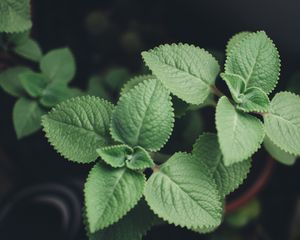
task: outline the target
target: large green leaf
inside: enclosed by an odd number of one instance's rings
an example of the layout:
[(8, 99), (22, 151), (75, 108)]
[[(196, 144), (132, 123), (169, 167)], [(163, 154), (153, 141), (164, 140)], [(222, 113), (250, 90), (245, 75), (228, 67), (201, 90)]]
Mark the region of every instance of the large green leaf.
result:
[(192, 45), (182, 44), (174, 44), (170, 45), (162, 45), (146, 52), (141, 53), (146, 64), (152, 71), (174, 95), (191, 104), (202, 104), (208, 96), (210, 92), (211, 85), (214, 85), (215, 80), (220, 70), (219, 64), (218, 63), (213, 56), (204, 50)]
[(96, 149), (105, 146), (110, 143), (109, 127), (113, 105), (96, 97), (84, 96), (82, 97), (77, 97), (66, 101), (58, 105), (54, 108), (46, 115), (43, 118), (42, 125), (43, 125), (46, 136), (53, 147), (66, 158), (72, 161), (86, 163), (94, 161), (97, 157)]
[(29, 72), (32, 70), (26, 67), (14, 67), (3, 71), (0, 75), (0, 84), (4, 91), (5, 91), (11, 95), (17, 97), (27, 96), (26, 95), (26, 93), (20, 81), (19, 76), (24, 73)]
[(31, 21), (30, 12), (30, 0), (1, 0), (0, 3), (0, 32), (6, 32), (10, 33), (17, 32), (22, 32), (30, 29), (32, 25)]
[(221, 150), (224, 156), (224, 162), (226, 166), (235, 163), (245, 160), (251, 157), (251, 155), (257, 151), (261, 144), (265, 135), (263, 125), (259, 119), (255, 117), (235, 109), (235, 108), (230, 102), (227, 97), (222, 97), (219, 101), (217, 106), (216, 113), (216, 125), (218, 133), (218, 137), (220, 145)]
[(225, 72), (229, 74), (235, 74), (241, 76), (244, 80), (246, 84), (246, 88), (257, 87), (261, 89), (268, 94), (273, 90), (277, 83), (279, 77), (280, 67), (280, 61), (278, 52), (276, 48), (271, 39), (269, 39), (265, 32), (262, 31), (254, 33), (251, 33), (246, 36), (234, 46), (227, 57), (225, 67)]
[(225, 166), (223, 161), (223, 157), (219, 145), (217, 135), (209, 133), (205, 133), (199, 137), (193, 147), (192, 154), (200, 161), (201, 161), (207, 165), (213, 174), (213, 176), (217, 184), (219, 191), (222, 196), (225, 196), (236, 189), (244, 180), (246, 178), (251, 166), (251, 160), (246, 160), (241, 162), (235, 163), (229, 166)]
[(33, 133), (40, 129), (41, 125), (41, 119), (42, 115), (46, 113), (45, 110), (40, 107), (36, 101), (24, 98), (20, 98), (15, 104), (13, 110), (13, 120), (14, 126), (17, 136), (18, 140)]
[(62, 84), (66, 84), (72, 80), (75, 75), (76, 68), (75, 63), (74, 57), (72, 53), (69, 48), (59, 48), (61, 49), (56, 49), (49, 52), (41, 59), (40, 64), (41, 71), (49, 78), (51, 82), (59, 83)]
[(43, 75), (39, 73), (31, 72), (27, 72), (20, 74), (19, 77), (21, 83), (23, 87), (26, 91), (31, 97), (39, 97), (41, 96), (44, 89), (46, 88), (47, 84), (47, 78)]
[(236, 34), (232, 37), (229, 40), (226, 47), (226, 53), (227, 55), (233, 50), (235, 46), (241, 42), (244, 38), (250, 34), (251, 34), (251, 32), (243, 31), (245, 32), (241, 32)]
[(118, 222), (103, 230), (98, 231), (93, 234), (89, 234), (89, 239), (92, 240), (142, 240), (142, 238), (147, 232), (154, 224), (157, 220), (157, 218), (154, 214), (149, 208), (149, 206), (142, 199), (131, 211)]
[(122, 95), (126, 93), (133, 88), (138, 85), (138, 84), (147, 80), (155, 79), (155, 76), (151, 75), (139, 75), (141, 76), (137, 76), (132, 78), (124, 84), (124, 85), (121, 90), (121, 94), (119, 95)]
[(182, 153), (176, 153), (151, 176), (147, 182), (144, 193), (146, 200), (154, 212), (159, 216), (170, 223), (191, 229), (199, 232), (211, 230), (215, 228), (221, 223), (222, 213), (222, 203), (221, 198), (218, 192), (217, 186), (213, 178), (211, 173), (204, 163), (198, 160), (190, 154)]
[(297, 158), (296, 156), (288, 153), (284, 151), (278, 147), (266, 136), (264, 140), (264, 146), (271, 156), (276, 160), (286, 165), (293, 165), (295, 162)]
[(90, 172), (85, 185), (84, 191), (86, 212), (89, 225), (89, 231), (92, 233), (105, 228), (120, 220), (128, 211), (134, 207), (142, 196), (145, 182), (145, 178), (143, 174), (126, 168), (113, 168), (102, 163), (97, 163)]
[(141, 83), (126, 94), (122, 95), (116, 107), (112, 117), (112, 121), (111, 132), (114, 139), (133, 147), (136, 146), (140, 146), (148, 150), (155, 151), (159, 150), (167, 141), (172, 131), (174, 118), (173, 110), (169, 93), (165, 87), (157, 79), (153, 79)]
[(271, 102), (270, 108), (270, 112), (264, 115), (265, 124), (266, 132), (267, 136), (272, 140), (272, 142), (283, 150), (291, 154), (296, 155), (300, 155), (300, 100), (299, 96), (288, 92), (280, 92), (275, 95)]

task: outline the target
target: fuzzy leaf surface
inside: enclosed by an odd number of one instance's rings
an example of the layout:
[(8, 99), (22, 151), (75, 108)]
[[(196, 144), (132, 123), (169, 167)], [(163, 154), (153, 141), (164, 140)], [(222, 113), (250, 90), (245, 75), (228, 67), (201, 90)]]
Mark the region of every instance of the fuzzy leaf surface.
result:
[(277, 83), (279, 77), (280, 67), (280, 61), (278, 52), (276, 48), (271, 39), (269, 39), (265, 32), (261, 31), (255, 33), (251, 33), (244, 37), (241, 41), (237, 43), (227, 57), (225, 65), (225, 72), (231, 74), (235, 74), (241, 76), (244, 80), (246, 84), (246, 88), (257, 87), (261, 89), (268, 94), (273, 90)]
[(125, 162), (127, 158), (127, 156), (132, 154), (133, 153), (133, 149), (124, 144), (122, 145), (117, 145), (106, 147), (101, 148), (97, 149), (97, 152), (102, 159), (108, 164), (113, 167), (121, 167), (125, 166)]
[(147, 151), (141, 147), (138, 146), (133, 148), (134, 151), (132, 155), (128, 160), (127, 158), (126, 165), (127, 167), (134, 170), (139, 170), (147, 168), (151, 168), (154, 164), (154, 163), (151, 157)]
[(142, 238), (147, 232), (155, 223), (157, 218), (154, 214), (149, 208), (149, 206), (142, 199), (130, 212), (119, 221), (109, 227), (99, 231), (93, 234), (89, 234), (89, 239), (92, 240), (142, 240)]
[(245, 91), (245, 83), (243, 79), (238, 75), (233, 74), (221, 73), (220, 75), (222, 78), (226, 83), (235, 102), (239, 103), (241, 94)]
[(74, 56), (73, 55), (69, 48), (59, 48), (61, 49), (56, 49), (49, 52), (45, 55), (43, 57), (40, 62), (40, 68), (43, 73), (50, 79), (50, 82), (65, 84), (69, 83), (73, 78), (75, 75), (76, 68)]
[(247, 176), (251, 167), (251, 163), (250, 159), (227, 166), (224, 165), (222, 153), (219, 145), (217, 135), (210, 133), (205, 133), (199, 137), (193, 147), (192, 154), (200, 161), (201, 161), (207, 165), (211, 171), (216, 182), (220, 193), (224, 197), (236, 189), (240, 185), (241, 185)]
[(280, 92), (275, 95), (271, 102), (270, 107), (270, 112), (264, 115), (265, 126), (267, 135), (273, 143), (278, 146), (283, 150), (291, 154), (296, 155), (300, 155), (300, 96), (287, 92)]
[(43, 118), (42, 124), (47, 137), (49, 141), (58, 152), (66, 158), (72, 161), (84, 163), (93, 162), (97, 157), (96, 148), (107, 146), (111, 140), (109, 134), (109, 127), (113, 105), (96, 97), (84, 96), (82, 97), (77, 97), (66, 101), (58, 105), (54, 108), (46, 115)]
[(14, 33), (15, 32), (22, 32), (30, 29), (32, 25), (30, 13), (30, 1), (28, 0), (1, 0), (0, 3), (0, 13), (1, 11), (0, 20), (0, 32)]
[(26, 93), (20, 81), (19, 76), (24, 73), (32, 71), (31, 70), (31, 69), (24, 67), (14, 67), (7, 69), (0, 73), (0, 84), (4, 91), (13, 96), (18, 97), (26, 96)]
[(233, 50), (236, 45), (240, 42), (247, 36), (250, 34), (251, 34), (251, 32), (243, 31), (245, 32), (241, 32), (236, 34), (232, 37), (229, 40), (226, 47), (226, 53), (227, 55)]
[(270, 103), (269, 99), (266, 93), (264, 92), (260, 89), (256, 87), (251, 87), (246, 90), (240, 97), (240, 101), (238, 105), (237, 106), (238, 109), (243, 111), (246, 112), (268, 112)]
[(166, 142), (172, 132), (174, 117), (172, 105), (169, 93), (159, 80), (153, 79), (141, 83), (120, 98), (112, 117), (111, 133), (114, 139), (118, 141), (126, 144), (132, 147), (136, 146), (140, 146), (148, 150), (155, 151), (159, 150)]
[(89, 225), (89, 231), (92, 233), (105, 228), (117, 222), (131, 210), (137, 203), (142, 196), (145, 183), (145, 178), (143, 174), (126, 168), (113, 168), (102, 163), (97, 163), (90, 172), (85, 185), (84, 191), (86, 212)]
[(182, 227), (186, 227), (192, 230), (198, 231), (216, 228), (221, 223), (222, 213), (222, 205), (221, 198), (218, 191), (217, 186), (209, 170), (205, 165), (190, 154), (182, 153), (176, 153), (164, 164), (161, 166), (160, 170), (154, 173), (148, 180), (145, 189), (144, 195), (151, 209), (160, 217), (169, 222)]
[(218, 132), (218, 136), (220, 147), (224, 157), (224, 162), (226, 166), (248, 159), (253, 154), (257, 151), (261, 144), (263, 140), (264, 136), (264, 128), (262, 122), (257, 118), (248, 114), (241, 112), (234, 107), (230, 102), (227, 97), (222, 97), (219, 101), (216, 110), (216, 127)]
[(119, 95), (122, 95), (126, 93), (130, 90), (136, 86), (140, 83), (148, 80), (155, 79), (155, 76), (151, 75), (139, 75), (141, 76), (137, 76), (132, 78), (124, 84), (124, 85), (121, 90), (121, 94)]
[(165, 86), (175, 95), (185, 101), (192, 104), (199, 104), (203, 103), (210, 93), (210, 86), (214, 84), (216, 78), (220, 70), (220, 67), (218, 63), (212, 55), (204, 50), (192, 45), (184, 44), (175, 44), (169, 45), (162, 45), (146, 52), (141, 53), (146, 64), (157, 78), (162, 81)]
[(266, 136), (265, 137), (264, 142), (264, 146), (270, 155), (276, 160), (283, 164), (288, 165), (293, 165), (295, 162), (297, 158), (296, 156), (286, 152), (281, 149), (277, 146)]
[(14, 126), (17, 136), (18, 140), (33, 133), (40, 129), (41, 125), (41, 119), (42, 115), (46, 113), (44, 109), (43, 109), (39, 106), (37, 101), (32, 100), (24, 98), (20, 98), (15, 104), (13, 110), (13, 122)]

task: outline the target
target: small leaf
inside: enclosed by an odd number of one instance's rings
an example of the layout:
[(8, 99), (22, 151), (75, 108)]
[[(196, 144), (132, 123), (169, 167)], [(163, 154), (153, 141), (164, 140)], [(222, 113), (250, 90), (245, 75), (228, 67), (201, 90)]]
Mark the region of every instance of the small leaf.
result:
[(217, 135), (209, 133), (205, 133), (199, 137), (193, 147), (192, 154), (200, 161), (207, 165), (211, 171), (216, 182), (220, 193), (224, 197), (236, 189), (239, 185), (243, 183), (249, 172), (251, 165), (250, 159), (227, 166), (224, 165), (223, 158), (219, 145)]
[(134, 207), (142, 196), (145, 180), (143, 174), (126, 168), (111, 168), (110, 166), (99, 163), (97, 163), (90, 172), (84, 188), (85, 204), (90, 232), (94, 233), (98, 230), (104, 229), (120, 220), (128, 211)]
[(30, 60), (35, 61), (40, 61), (42, 57), (42, 52), (40, 47), (37, 42), (29, 38), (26, 41), (21, 44), (17, 45), (14, 49), (14, 52), (23, 57)]
[(144, 193), (146, 200), (154, 212), (160, 217), (169, 222), (182, 227), (186, 227), (192, 230), (199, 231), (212, 230), (220, 225), (222, 216), (222, 202), (215, 182), (211, 175), (211, 173), (204, 163), (198, 160), (190, 154), (182, 153), (176, 153), (164, 164), (161, 166), (160, 170), (156, 172), (148, 179)]
[(63, 84), (66, 84), (72, 80), (75, 75), (76, 68), (75, 63), (75, 61), (72, 53), (69, 48), (59, 48), (61, 49), (56, 49), (49, 52), (41, 59), (40, 64), (41, 71), (49, 78), (51, 82)]
[(217, 106), (216, 113), (216, 126), (218, 133), (218, 137), (220, 145), (224, 158), (224, 162), (226, 166), (245, 160), (249, 158), (257, 151), (261, 144), (263, 140), (264, 136), (264, 130), (263, 125), (259, 119), (255, 117), (235, 109), (234, 107), (226, 97), (221, 97), (219, 101)]
[(20, 98), (15, 104), (13, 110), (13, 120), (14, 126), (17, 136), (18, 140), (33, 133), (40, 129), (41, 125), (41, 119), (42, 115), (46, 113), (38, 104), (36, 101), (27, 99), (25, 98)]
[(266, 133), (272, 142), (283, 150), (293, 155), (300, 155), (300, 96), (287, 92), (281, 92), (276, 94), (272, 100), (270, 105), (270, 109), (269, 113), (265, 114), (264, 117)]
[(9, 94), (16, 97), (21, 97), (26, 96), (26, 93), (20, 81), (19, 76), (20, 75), (27, 72), (31, 72), (31, 69), (30, 69), (26, 67), (14, 67), (3, 71), (0, 75), (0, 84), (3, 89)]
[(246, 84), (246, 88), (254, 87), (258, 87), (268, 94), (273, 90), (276, 85), (279, 78), (280, 68), (280, 61), (278, 52), (276, 48), (271, 39), (269, 39), (265, 32), (261, 31), (254, 33), (250, 33), (237, 43), (227, 57), (225, 67), (225, 72), (228, 74), (235, 74), (241, 76), (244, 80)]
[(111, 95), (111, 91), (107, 90), (104, 85), (104, 80), (101, 76), (95, 75), (90, 78), (88, 83), (87, 94), (90, 95), (99, 97), (103, 99), (111, 101), (112, 99)]
[(114, 68), (107, 72), (104, 79), (105, 79), (105, 82), (111, 90), (119, 90), (124, 83), (127, 82), (130, 78), (130, 74), (126, 68), (122, 68), (118, 67), (120, 68)]
[(245, 90), (245, 83), (243, 79), (238, 75), (233, 74), (221, 73), (220, 75), (227, 85), (235, 102), (239, 103), (241, 101), (240, 99), (241, 95)]
[(260, 89), (256, 87), (251, 87), (246, 90), (243, 95), (240, 96), (240, 103), (237, 105), (237, 109), (241, 110), (245, 112), (268, 112), (270, 103), (269, 99), (266, 93), (264, 92)]
[(174, 44), (170, 45), (162, 45), (146, 52), (141, 53), (146, 64), (157, 78), (162, 81), (165, 86), (175, 95), (187, 102), (193, 104), (199, 104), (203, 103), (210, 93), (210, 86), (214, 84), (216, 78), (220, 70), (219, 64), (218, 63), (213, 56), (204, 50), (192, 45), (182, 44)]
[(102, 159), (108, 164), (113, 167), (121, 167), (125, 166), (125, 162), (127, 158), (128, 155), (132, 155), (133, 151), (133, 149), (126, 145), (115, 145), (113, 146), (105, 147), (97, 149), (97, 152)]
[(31, 72), (26, 72), (19, 75), (19, 78), (23, 87), (26, 91), (31, 97), (39, 97), (41, 96), (44, 89), (46, 88), (47, 84), (47, 78), (43, 75), (39, 73)]
[(89, 239), (92, 240), (102, 240), (100, 239), (107, 240), (142, 240), (142, 238), (147, 232), (154, 224), (157, 218), (147, 205), (144, 200), (141, 200), (131, 211), (118, 222), (103, 230), (98, 231), (93, 234), (89, 234)]
[(46, 115), (42, 118), (42, 123), (46, 136), (53, 147), (66, 158), (72, 161), (83, 163), (88, 163), (96, 160), (97, 156), (96, 148), (107, 146), (111, 141), (109, 134), (109, 127), (113, 105), (96, 97), (84, 96), (82, 97), (77, 97), (66, 101), (58, 105), (54, 108)]
[(120, 95), (124, 95), (126, 93), (130, 90), (132, 89), (140, 83), (145, 81), (148, 80), (155, 79), (155, 76), (151, 75), (139, 75), (141, 76), (137, 76), (132, 78), (124, 84), (121, 90), (121, 91)]
[(251, 32), (243, 31), (245, 32), (241, 32), (236, 34), (232, 37), (229, 40), (226, 47), (226, 55), (227, 55), (233, 50), (235, 46), (239, 44), (244, 38), (250, 34), (251, 34)]
[(295, 162), (297, 158), (296, 156), (288, 153), (284, 151), (278, 147), (266, 136), (264, 140), (264, 146), (270, 155), (276, 160), (286, 165), (293, 165)]
[(151, 157), (148, 152), (141, 147), (138, 146), (133, 148), (134, 152), (130, 158), (126, 160), (126, 166), (131, 169), (136, 170), (141, 170), (146, 168), (150, 168), (154, 166), (154, 163)]
[(63, 84), (50, 84), (43, 90), (41, 100), (40, 98), (40, 103), (44, 106), (48, 108), (52, 107), (62, 102), (63, 101), (73, 97), (82, 96), (83, 94), (81, 90), (76, 88), (71, 88)]
[(161, 83), (157, 79), (153, 79), (141, 83), (120, 98), (112, 117), (111, 133), (114, 139), (118, 141), (126, 144), (132, 147), (136, 146), (140, 146), (148, 150), (155, 151), (159, 150), (166, 142), (170, 135), (173, 127), (174, 115), (169, 93)]
[(1, 0), (0, 5), (0, 13), (1, 11), (0, 19), (0, 32), (5, 32), (9, 33), (18, 32), (22, 32), (30, 29), (32, 25), (30, 14), (30, 1), (28, 0)]

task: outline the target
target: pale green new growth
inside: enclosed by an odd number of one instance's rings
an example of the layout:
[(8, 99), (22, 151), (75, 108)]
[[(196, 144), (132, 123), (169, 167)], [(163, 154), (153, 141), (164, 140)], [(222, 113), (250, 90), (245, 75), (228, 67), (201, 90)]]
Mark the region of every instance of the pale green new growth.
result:
[(40, 107), (36, 101), (24, 98), (20, 98), (15, 104), (14, 108), (13, 109), (13, 120), (14, 126), (17, 136), (18, 139), (22, 139), (20, 138), (27, 136), (41, 128), (41, 119), (42, 115), (46, 113), (46, 111)]
[(216, 113), (216, 126), (218, 133), (218, 137), (220, 145), (221, 150), (224, 156), (224, 162), (227, 166), (247, 159), (258, 150), (263, 140), (264, 136), (264, 130), (262, 122), (257, 118), (253, 116), (247, 114), (235, 109), (234, 107), (226, 97), (222, 97), (219, 101), (217, 106)]
[(236, 189), (244, 180), (246, 178), (251, 166), (251, 162), (249, 159), (241, 162), (235, 163), (229, 166), (225, 166), (223, 161), (223, 157), (219, 145), (217, 135), (209, 133), (205, 133), (199, 137), (193, 147), (192, 154), (200, 161), (206, 164), (212, 173), (215, 180), (217, 184), (220, 194), (224, 197)]
[(122, 144), (123, 145), (117, 145), (106, 147), (101, 148), (97, 149), (97, 152), (102, 159), (103, 160), (108, 164), (113, 167), (121, 167), (125, 166), (125, 162), (127, 158), (127, 156), (131, 155), (133, 153), (133, 149), (126, 145)]
[(296, 155), (300, 155), (300, 97), (294, 94), (287, 92), (280, 92), (275, 95), (271, 102), (270, 108), (270, 112), (264, 115), (266, 133), (273, 143), (283, 150), (291, 154)]
[(148, 150), (155, 151), (159, 150), (167, 141), (172, 131), (174, 118), (172, 105), (168, 91), (158, 80), (153, 79), (141, 83), (124, 95), (122, 95), (113, 113), (111, 127), (111, 133), (114, 139), (118, 141), (126, 144), (132, 147), (136, 146), (140, 146)]
[(238, 75), (233, 74), (221, 73), (220, 75), (222, 78), (226, 83), (234, 100), (238, 103), (241, 102), (241, 95), (245, 90), (245, 83), (243, 79), (243, 78)]
[(117, 223), (103, 230), (98, 231), (93, 234), (89, 234), (89, 239), (92, 240), (142, 240), (142, 238), (147, 232), (155, 223), (157, 218), (147, 205), (143, 199), (132, 210)]
[(75, 74), (75, 68), (76, 70), (75, 61), (73, 55), (69, 48), (63, 48), (59, 49), (56, 49), (49, 52), (44, 56), (43, 57), (40, 62), (40, 68), (43, 74), (44, 74), (48, 77), (50, 82), (53, 82), (62, 84), (66, 84), (73, 79), (73, 78)]
[(92, 233), (105, 228), (120, 220), (128, 211), (134, 207), (142, 196), (145, 182), (145, 179), (142, 173), (136, 172), (126, 168), (112, 168), (109, 166), (102, 163), (97, 163), (90, 172), (85, 185), (84, 191), (86, 212), (89, 225), (89, 231)]
[(30, 12), (30, 0), (1, 0), (0, 3), (0, 32), (5, 32), (9, 33), (18, 32), (22, 32), (30, 29), (32, 25), (31, 21)]
[(146, 64), (157, 78), (162, 81), (165, 86), (175, 95), (187, 102), (193, 104), (202, 104), (209, 95), (211, 86), (214, 85), (215, 80), (220, 70), (220, 66), (213, 56), (204, 50), (192, 45), (184, 44), (175, 44), (169, 45), (162, 45), (146, 52), (141, 53)]
[(225, 72), (229, 74), (235, 74), (241, 76), (244, 80), (246, 84), (246, 88), (254, 87), (258, 87), (268, 94), (273, 90), (277, 83), (279, 77), (280, 67), (280, 61), (278, 52), (275, 46), (265, 33), (266, 32), (260, 31), (262, 32), (251, 33), (246, 36), (240, 41), (234, 45), (233, 49), (228, 54), (225, 65)]
[(276, 160), (286, 165), (293, 165), (295, 162), (297, 158), (296, 156), (288, 153), (284, 151), (278, 147), (266, 136), (264, 140), (264, 146), (270, 155)]
[(154, 166), (154, 163), (151, 157), (147, 151), (141, 147), (137, 146), (138, 147), (134, 147), (134, 153), (126, 160), (126, 164), (128, 168), (135, 170), (139, 170), (147, 168), (150, 168)]
[(270, 103), (269, 99), (266, 93), (264, 92), (260, 89), (256, 87), (251, 87), (246, 90), (240, 97), (240, 103), (237, 105), (237, 109), (239, 109), (245, 112), (268, 112)]
[(95, 97), (83, 96), (85, 97), (77, 97), (66, 101), (58, 105), (54, 108), (46, 115), (43, 118), (42, 122), (46, 136), (53, 147), (66, 158), (72, 161), (83, 163), (93, 162), (97, 157), (96, 149), (100, 147), (106, 146), (111, 142), (109, 134), (109, 127), (111, 115), (114, 106), (105, 101)]
[(222, 205), (221, 198), (218, 192), (216, 183), (206, 165), (190, 154), (182, 153), (176, 153), (164, 164), (161, 166), (160, 170), (154, 173), (147, 182), (144, 193), (146, 200), (152, 209), (157, 215), (170, 223), (198, 231), (216, 228), (221, 223), (222, 211)]

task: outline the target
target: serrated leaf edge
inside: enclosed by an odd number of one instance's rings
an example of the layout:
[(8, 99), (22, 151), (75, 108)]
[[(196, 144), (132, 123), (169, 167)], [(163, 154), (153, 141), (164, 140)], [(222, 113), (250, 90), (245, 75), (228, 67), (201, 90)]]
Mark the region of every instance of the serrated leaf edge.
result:
[[(143, 81), (142, 82), (146, 81), (150, 79), (151, 80), (152, 78), (150, 77), (153, 77), (153, 79), (158, 79), (152, 74), (144, 74), (135, 76), (134, 77), (129, 79), (122, 87), (120, 91), (120, 96), (121, 96), (127, 93), (128, 92), (124, 92), (124, 89), (128, 86), (130, 82), (135, 80), (136, 79), (144, 77), (147, 78), (149, 77), (149, 79), (146, 79)], [(136, 87), (138, 85), (137, 83)], [(130, 88), (129, 92), (131, 90)]]

